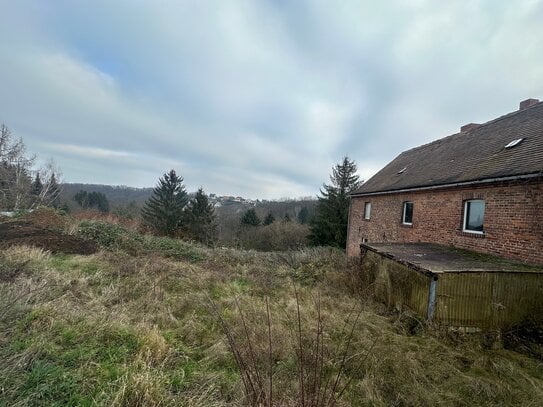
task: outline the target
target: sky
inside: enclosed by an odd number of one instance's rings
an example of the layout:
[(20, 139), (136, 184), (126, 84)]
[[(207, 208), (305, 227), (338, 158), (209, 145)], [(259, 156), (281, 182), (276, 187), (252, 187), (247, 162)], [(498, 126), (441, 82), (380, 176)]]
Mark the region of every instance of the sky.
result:
[(65, 181), (144, 187), (154, 186), (161, 175), (173, 168), (183, 176), (189, 192), (201, 187), (208, 193), (266, 199), (317, 195), (333, 168), (346, 154), (357, 163), (361, 178), (367, 179), (402, 151), (454, 133), (465, 123), (487, 121), (517, 109), (520, 100), (543, 97), (543, 0), (427, 1), (423, 0), (353, 1), (296, 0), (208, 1), (0, 0), (0, 118), (42, 161), (52, 157), (60, 168)]

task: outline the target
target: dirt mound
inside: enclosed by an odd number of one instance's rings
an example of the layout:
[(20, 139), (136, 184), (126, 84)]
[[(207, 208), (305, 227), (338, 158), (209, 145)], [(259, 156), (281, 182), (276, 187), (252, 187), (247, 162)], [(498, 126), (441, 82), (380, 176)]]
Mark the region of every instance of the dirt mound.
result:
[(16, 245), (25, 245), (39, 247), (54, 253), (77, 254), (91, 254), (97, 251), (97, 246), (93, 243), (74, 236), (63, 234), (60, 232), (39, 226), (29, 221), (13, 221), (15, 222), (0, 223), (0, 248)]
[(25, 215), (24, 220), (28, 220), (30, 222), (35, 226), (50, 229), (61, 229), (65, 226), (66, 222), (66, 218), (58, 214), (54, 209), (50, 208), (38, 208), (32, 212)]

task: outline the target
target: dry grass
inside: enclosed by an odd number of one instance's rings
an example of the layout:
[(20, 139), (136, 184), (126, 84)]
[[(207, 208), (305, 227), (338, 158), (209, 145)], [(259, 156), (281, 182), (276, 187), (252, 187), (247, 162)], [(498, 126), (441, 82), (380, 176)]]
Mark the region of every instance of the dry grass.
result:
[(9, 262), (40, 262), (48, 260), (50, 257), (50, 252), (40, 248), (24, 245), (19, 246), (12, 246), (7, 248), (2, 251), (2, 256)]
[[(310, 249), (297, 252), (269, 253), (195, 247), (190, 250), (204, 253), (202, 257), (171, 257), (171, 243), (161, 241), (156, 255), (141, 255), (113, 249), (88, 256), (51, 255), (32, 248), (11, 248), (0, 253), (0, 405), (231, 406), (254, 404), (303, 406), (332, 405), (538, 405), (543, 397), (543, 370), (541, 362), (511, 351), (483, 349), (477, 342), (463, 338), (450, 338), (424, 329), (410, 330), (410, 319), (387, 314), (378, 304), (363, 300), (355, 265), (341, 253), (330, 249)], [(250, 373), (258, 396), (245, 389), (243, 377)], [(248, 369), (245, 373), (235, 355), (236, 349)]]

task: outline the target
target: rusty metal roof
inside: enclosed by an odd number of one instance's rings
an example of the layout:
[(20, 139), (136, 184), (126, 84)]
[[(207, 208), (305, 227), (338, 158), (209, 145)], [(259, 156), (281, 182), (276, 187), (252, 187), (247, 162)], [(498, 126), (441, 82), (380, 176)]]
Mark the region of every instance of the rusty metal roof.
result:
[[(514, 112), (477, 126), (466, 126), (467, 130), (406, 151), (402, 153), (354, 192), (353, 195), (362, 195), (372, 193), (388, 192), (425, 187), (431, 187), (527, 175), (543, 176), (543, 102), (539, 102), (528, 108)], [(505, 147), (518, 139), (522, 139), (510, 148)]]

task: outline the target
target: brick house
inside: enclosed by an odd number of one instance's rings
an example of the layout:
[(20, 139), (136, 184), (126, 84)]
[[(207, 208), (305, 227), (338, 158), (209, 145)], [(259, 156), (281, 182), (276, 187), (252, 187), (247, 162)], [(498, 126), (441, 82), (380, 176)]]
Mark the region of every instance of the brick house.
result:
[(520, 103), (519, 110), (482, 124), (473, 123), (463, 126), (458, 133), (403, 152), (352, 194), (348, 228), (347, 253), (351, 256), (359, 255), (361, 243), (433, 243), (476, 251), (533, 264), (543, 264), (543, 103), (535, 99), (529, 99)]

